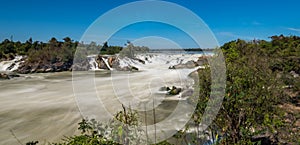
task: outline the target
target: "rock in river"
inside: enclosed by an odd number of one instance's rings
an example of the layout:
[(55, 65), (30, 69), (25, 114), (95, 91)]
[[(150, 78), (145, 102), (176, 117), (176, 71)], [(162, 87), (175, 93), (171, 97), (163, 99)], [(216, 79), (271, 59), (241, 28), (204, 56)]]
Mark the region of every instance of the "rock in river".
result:
[(16, 77), (20, 77), (20, 75), (13, 73), (7, 73), (9, 74), (5, 73), (0, 73), (0, 80), (5, 80), (10, 79)]
[(183, 89), (179, 88), (176, 87), (174, 85), (168, 93), (170, 95), (178, 95), (182, 90)]

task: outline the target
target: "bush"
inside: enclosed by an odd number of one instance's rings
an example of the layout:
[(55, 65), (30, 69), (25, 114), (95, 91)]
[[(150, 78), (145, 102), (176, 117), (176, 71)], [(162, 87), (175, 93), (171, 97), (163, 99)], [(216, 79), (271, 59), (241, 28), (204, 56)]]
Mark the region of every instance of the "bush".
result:
[(127, 144), (125, 145), (132, 144), (145, 144), (146, 142), (145, 136), (145, 132), (140, 129), (137, 113), (129, 108), (122, 106), (123, 110), (118, 112), (113, 119), (106, 123), (96, 121), (95, 119), (87, 120), (89, 119), (83, 119), (79, 124), (79, 130), (81, 131), (81, 135), (71, 137), (67, 137), (60, 143), (55, 143), (55, 145), (74, 145), (83, 144), (90, 145), (99, 144), (112, 145)]

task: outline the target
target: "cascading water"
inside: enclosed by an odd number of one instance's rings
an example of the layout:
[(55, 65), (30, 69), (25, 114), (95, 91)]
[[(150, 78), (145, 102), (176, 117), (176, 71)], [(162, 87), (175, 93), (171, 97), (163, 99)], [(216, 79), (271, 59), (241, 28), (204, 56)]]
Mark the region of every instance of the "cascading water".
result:
[(16, 56), (13, 60), (5, 61), (0, 62), (0, 71), (13, 71), (17, 70), (21, 62), (21, 59), (24, 57), (20, 56)]
[(105, 64), (109, 70), (113, 70), (112, 69), (108, 63), (108, 59), (107, 59), (103, 57), (102, 58), (102, 59)]
[(89, 70), (96, 71), (96, 70), (100, 70), (98, 66), (98, 63), (96, 61), (96, 55), (89, 55), (91, 56), (87, 56), (89, 63), (90, 67)]
[[(78, 127), (76, 122), (79, 122), (82, 118), (81, 112), (89, 113), (95, 109), (101, 114), (107, 114), (107, 112), (114, 114), (120, 109), (121, 103), (128, 106), (139, 109), (143, 108), (150, 109), (154, 103), (158, 115), (156, 118), (158, 123), (163, 120), (171, 122), (160, 128), (167, 127), (173, 129), (181, 128), (182, 119), (186, 114), (185, 106), (188, 110), (189, 105), (187, 100), (188, 96), (184, 94), (192, 88), (193, 82), (187, 78), (187, 74), (198, 68), (170, 70), (169, 66), (178, 64), (178, 60), (185, 63), (191, 60), (197, 60), (200, 55), (184, 55), (180, 54), (176, 55), (160, 54), (142, 54), (135, 57), (146, 62), (144, 64), (135, 59), (115, 57), (115, 61), (119, 62), (119, 67), (134, 66), (139, 68), (140, 72), (132, 72), (112, 71), (109, 76), (105, 73), (94, 73), (82, 71), (73, 71), (73, 77), (71, 72), (48, 73), (46, 74), (41, 73), (25, 74), (29, 76), (22, 79), (13, 79), (9, 81), (0, 81), (0, 109), (3, 116), (5, 116), (0, 123), (0, 135), (1, 144), (18, 144), (18, 142), (12, 134), (12, 131), (22, 142), (44, 138), (46, 135), (49, 142), (58, 141), (65, 135), (72, 135)], [(166, 95), (166, 91), (160, 91), (160, 88), (165, 86), (183, 88), (182, 93), (175, 95)], [(100, 70), (96, 61), (97, 55), (92, 55), (87, 57), (90, 65), (90, 70)], [(1, 62), (1, 69), (7, 70), (15, 61), (12, 71), (21, 62), (21, 58), (19, 61), (12, 60), (12, 61)], [(178, 116), (170, 119), (170, 112), (175, 111), (171, 109), (180, 103), (182, 104), (183, 108), (178, 109)], [(83, 96), (80, 99), (74, 100), (74, 94)], [(104, 62), (108, 66), (108, 59), (103, 59), (100, 63)], [(79, 113), (78, 108), (78, 104), (83, 105)], [(109, 115), (99, 115), (104, 118), (109, 117)], [(148, 133), (151, 134), (151, 128), (148, 128)], [(148, 116), (149, 125), (151, 122), (150, 117)], [(102, 103), (98, 104), (101, 99)], [(105, 109), (97, 109), (99, 107)], [(35, 126), (33, 130), (31, 126)], [(28, 133), (32, 138), (28, 137)]]
[[(97, 61), (96, 62), (97, 55), (90, 55), (88, 56), (87, 57), (89, 62), (90, 68), (88, 69), (92, 71), (96, 71), (103, 70), (98, 67), (99, 65)], [(108, 62), (108, 59), (107, 59), (103, 57), (101, 57), (102, 61), (104, 62), (106, 66), (109, 70), (113, 70), (113, 67), (112, 69)]]

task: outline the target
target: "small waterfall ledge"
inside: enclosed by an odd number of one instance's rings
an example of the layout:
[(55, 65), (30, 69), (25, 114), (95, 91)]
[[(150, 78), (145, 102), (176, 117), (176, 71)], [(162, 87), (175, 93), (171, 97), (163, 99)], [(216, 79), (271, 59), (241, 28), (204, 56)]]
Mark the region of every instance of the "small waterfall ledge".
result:
[(23, 61), (21, 61), (23, 57), (24, 56), (17, 56), (12, 60), (4, 61), (0, 62), (0, 71), (14, 71), (18, 69), (20, 65), (20, 63)]
[(106, 66), (109, 70), (112, 70), (111, 66), (109, 65), (108, 60), (107, 58), (102, 57), (102, 59)]

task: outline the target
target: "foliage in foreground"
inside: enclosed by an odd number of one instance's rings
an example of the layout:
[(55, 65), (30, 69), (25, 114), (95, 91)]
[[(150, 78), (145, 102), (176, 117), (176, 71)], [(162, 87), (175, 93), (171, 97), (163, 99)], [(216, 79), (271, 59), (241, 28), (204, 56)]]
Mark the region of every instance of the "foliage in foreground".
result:
[(132, 144), (145, 144), (146, 139), (142, 138), (145, 136), (144, 131), (140, 129), (137, 113), (129, 108), (130, 109), (126, 109), (123, 105), (123, 110), (118, 112), (114, 117), (114, 118), (107, 123), (99, 122), (94, 119), (89, 120), (84, 118), (79, 124), (79, 130), (81, 131), (81, 135), (71, 137), (67, 137), (60, 143), (53, 143), (56, 145), (74, 145), (83, 144), (92, 145), (96, 144), (111, 145), (116, 145), (123, 144), (127, 145)]
[[(279, 36), (273, 36), (271, 42), (254, 40), (250, 42), (239, 40), (233, 41), (225, 44), (221, 47), (226, 59), (227, 78), (226, 89), (226, 93), (218, 115), (210, 126), (211, 130), (219, 130), (221, 135), (224, 136), (221, 143), (224, 144), (286, 144), (295, 144), (300, 141), (297, 138), (300, 134), (292, 131), (294, 127), (287, 120), (286, 111), (279, 107), (288, 101), (290, 98), (285, 92), (284, 86), (287, 85), (297, 90), (299, 86), (295, 85), (300, 80), (289, 75), (293, 71), (299, 74), (300, 48), (300, 38), (293, 36), (289, 37)], [(209, 68), (199, 71), (200, 89), (199, 101), (195, 115), (195, 123), (201, 118), (207, 103), (210, 98), (210, 90), (217, 87), (211, 85), (210, 74)], [(287, 77), (295, 81), (286, 81)]]

